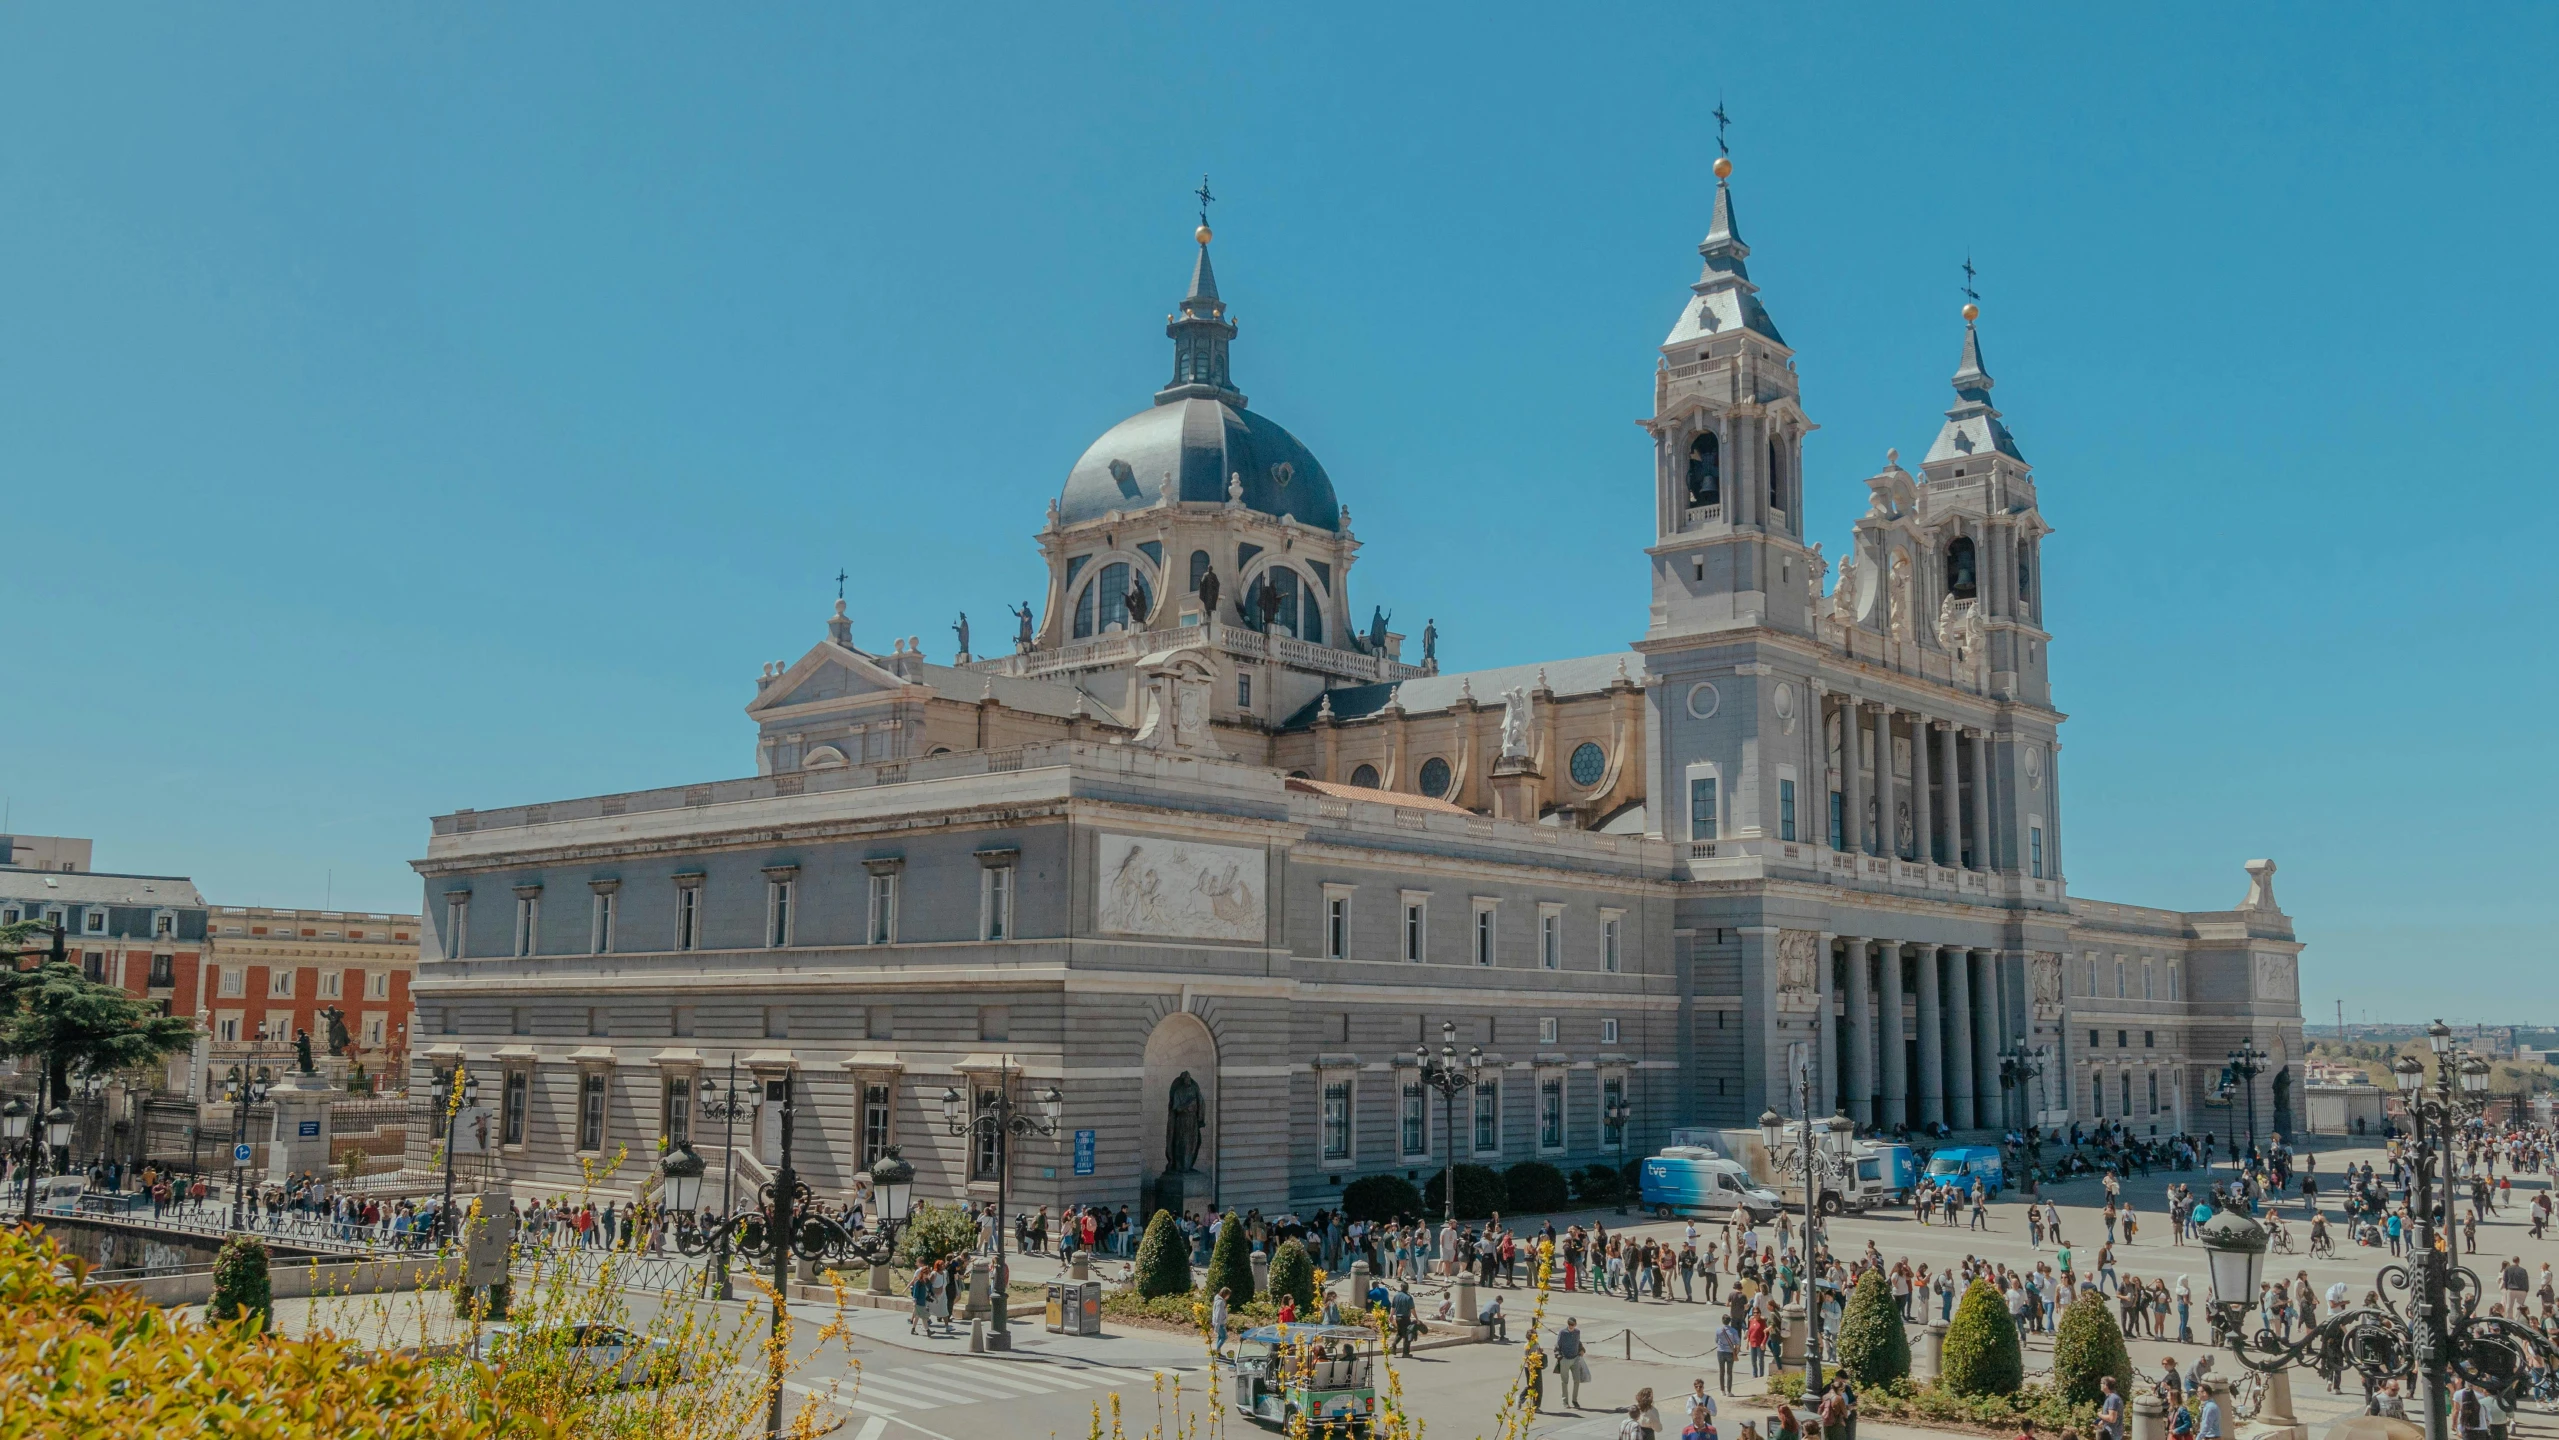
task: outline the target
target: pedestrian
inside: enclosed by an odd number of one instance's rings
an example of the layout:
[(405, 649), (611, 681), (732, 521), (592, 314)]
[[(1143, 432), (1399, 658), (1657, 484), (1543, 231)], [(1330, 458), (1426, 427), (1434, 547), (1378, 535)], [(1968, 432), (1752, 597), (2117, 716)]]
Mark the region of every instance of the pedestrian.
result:
[(2118, 1392), (2115, 1377), (2109, 1375), (2100, 1378), (2101, 1394), (2097, 1418), (2099, 1440), (2124, 1440), (2123, 1423), (2124, 1400)]
[(1395, 1344), (1400, 1346), (1403, 1354), (1409, 1357), (1413, 1352), (1414, 1336), (1419, 1327), (1416, 1306), (1407, 1281), (1399, 1281), (1389, 1302)]
[(1222, 1286), (1213, 1299), (1210, 1309), (1210, 1323), (1213, 1335), (1213, 1348), (1222, 1353), (1226, 1346), (1229, 1323), (1231, 1289)]
[(1742, 1335), (1728, 1316), (1716, 1333), (1714, 1343), (1718, 1364), (1719, 1387), (1727, 1395), (1732, 1393), (1737, 1357), (1742, 1344)]
[(1638, 1391), (1634, 1401), (1628, 1408), (1626, 1421), (1621, 1427), (1621, 1440), (1658, 1440), (1661, 1424), (1658, 1412), (1655, 1408), (1653, 1391), (1649, 1386)]

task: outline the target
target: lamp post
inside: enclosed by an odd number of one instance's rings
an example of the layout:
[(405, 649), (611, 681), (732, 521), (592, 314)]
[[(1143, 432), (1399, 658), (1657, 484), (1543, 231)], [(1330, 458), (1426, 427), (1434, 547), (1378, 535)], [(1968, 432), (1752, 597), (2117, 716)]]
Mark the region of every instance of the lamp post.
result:
[(456, 1126), (460, 1113), (475, 1106), (479, 1081), (457, 1062), (455, 1081), (449, 1085), (440, 1101), (445, 1107), (445, 1146), (442, 1203), (438, 1216), (437, 1235), (439, 1241), (449, 1241), (456, 1232), (453, 1214), (453, 1197), (455, 1181)]
[[(740, 1090), (737, 1080), (734, 1052), (729, 1061), (725, 1088), (706, 1075), (700, 1078), (696, 1112), (703, 1117), (721, 1120), (724, 1127), (723, 1195), (719, 1214), (728, 1215), (734, 1211), (734, 1182), (736, 1167), (735, 1120), (750, 1112), (757, 1097), (755, 1090)], [(728, 1228), (720, 1225), (713, 1271), (716, 1297), (724, 1302), (733, 1298), (729, 1260)], [(696, 1207), (690, 1204), (679, 1204), (674, 1208), (689, 1215)], [(699, 1178), (697, 1174), (693, 1190), (686, 1192), (698, 1198)]]
[[(2489, 1067), (2449, 1049), (2449, 1031), (2438, 1022), (2428, 1036), (2437, 1064), (2429, 1097), (2425, 1062), (2405, 1054), (2392, 1067), (2415, 1133), (2416, 1237), (2410, 1261), (2381, 1268), (2374, 1288), (2378, 1303), (2331, 1317), (2289, 1343), (2262, 1325), (2251, 1336), (2244, 1316), (2259, 1296), (2268, 1241), (2265, 1229), (2240, 1210), (2223, 1210), (2201, 1229), (2212, 1285), (2211, 1324), (2217, 1340), (2247, 1367), (2269, 1374), (2304, 1362), (2334, 1385), (2349, 1366), (2372, 1382), (2406, 1373), (2413, 1364), (2423, 1378), (2427, 1440), (2448, 1440), (2448, 1382), (2452, 1377), (2500, 1397), (2510, 1393), (2525, 1371), (2559, 1364), (2559, 1349), (2530, 1326), (2478, 1313), (2485, 1293), (2478, 1275), (2456, 1264), (2448, 1248), (2438, 1249), (2434, 1217), (2435, 1139), (2448, 1136), (2484, 1103)], [(2389, 1298), (2396, 1292), (2408, 1295), (2405, 1315)]]
[(269, 1074), (262, 1066), (253, 1073), (245, 1067), (245, 1062), (259, 1059), (265, 1052), (253, 1051), (243, 1057), (244, 1063), (231, 1066), (226, 1079), (225, 1098), (231, 1101), (235, 1108), (233, 1169), (234, 1187), (231, 1228), (237, 1230), (245, 1228), (245, 1163), (238, 1157), (238, 1147), (246, 1142), (246, 1130), (249, 1111), (253, 1105), (264, 1102), (269, 1086)]
[(2257, 1146), (2256, 1117), (2254, 1103), (2254, 1082), (2269, 1066), (2271, 1058), (2252, 1038), (2227, 1053), (2226, 1062), (2230, 1073), (2245, 1097), (2247, 1120), (2247, 1156), (2253, 1156)]
[(883, 1266), (893, 1257), (897, 1227), (906, 1219), (914, 1170), (892, 1147), (883, 1151), (870, 1170), (884, 1222), (880, 1235), (860, 1238), (817, 1206), (812, 1189), (798, 1178), (792, 1164), (796, 1079), (786, 1071), (776, 1085), (781, 1158), (773, 1181), (759, 1188), (760, 1205), (726, 1215), (706, 1231), (696, 1223), (703, 1163), (687, 1141), (678, 1143), (658, 1164), (670, 1205), (682, 1218), (675, 1239), (680, 1253), (696, 1257), (728, 1248), (754, 1262), (770, 1261), (772, 1288), (769, 1355), (767, 1435), (783, 1436), (784, 1373), (789, 1359), (779, 1339), (784, 1331), (792, 1260), (843, 1260)]
[[(0, 1138), (4, 1138), (9, 1148), (14, 1151), (31, 1138), (35, 1109), (25, 1099), (12, 1096), (0, 1109)], [(26, 1193), (28, 1214), (31, 1218), (34, 1174), (34, 1146), (26, 1143), (27, 1156), (20, 1168), (19, 1179)]]
[(973, 1148), (981, 1136), (992, 1142), (998, 1191), (991, 1284), (993, 1305), (991, 1349), (1009, 1349), (1009, 1268), (1005, 1260), (1009, 1179), (1009, 1149), (1011, 1137), (1054, 1136), (1060, 1126), (1063, 1093), (1053, 1084), (1030, 1097), (1030, 1109), (1022, 1111), (1012, 1099), (1011, 1077), (1015, 1073), (1008, 1055), (998, 1073), (998, 1084), (993, 1101), (980, 1109), (968, 1106), (956, 1087), (946, 1087), (941, 1103), (948, 1134), (968, 1137)]
[[(2026, 1113), (2025, 1102), (2026, 1087), (2039, 1078), (2044, 1070), (2040, 1052), (2030, 1049), (2021, 1037), (2000, 1054), (1999, 1077), (2003, 1090), (2014, 1090), (2017, 1097), (2010, 1105), (2011, 1118)], [(2031, 1151), (2027, 1156), (2025, 1194), (2030, 1197), (2037, 1195), (2036, 1168)]]
[[(38, 1056), (36, 1096), (28, 1113), (27, 1128), (20, 1132), (27, 1136), (29, 1156), (24, 1183), (23, 1217), (31, 1225), (35, 1209), (35, 1181), (41, 1176), (47, 1144), (68, 1145), (67, 1136), (58, 1142), (53, 1139), (53, 1115), (61, 1113), (59, 1095), (50, 1096), (56, 1106), (51, 1113), (46, 1110), (52, 1068)], [(67, 964), (65, 924), (58, 920), (50, 926), (51, 938), (46, 964)], [(0, 957), (12, 965), (26, 952), (17, 952)]]
[[(1443, 1127), (1449, 1148), (1443, 1175), (1443, 1224), (1454, 1225), (1454, 1169), (1458, 1151), (1453, 1116), (1454, 1099), (1479, 1080), (1483, 1056), (1480, 1047), (1470, 1046), (1464, 1063), (1461, 1067), (1453, 1041), (1454, 1022), (1442, 1022), (1442, 1043), (1438, 1056), (1432, 1055), (1426, 1044), (1417, 1045), (1414, 1052), (1419, 1082), (1439, 1094), (1443, 1102)], [(1618, 1132), (1622, 1140), (1622, 1124)]]
[[(1796, 1068), (1799, 1108), (1798, 1145), (1803, 1187), (1803, 1244), (1807, 1283), (1806, 1396), (1818, 1395), (1823, 1386), (1819, 1317), (1820, 1297), (1812, 1269), (1818, 1250), (1816, 1218), (1821, 1206), (1818, 1181), (1815, 1130), (1811, 1115), (1812, 1079), (1809, 1058), (1799, 1055)], [(1764, 1111), (1758, 1122), (1773, 1165), (1785, 1135), (1785, 1119), (1772, 1110)], [(1853, 1134), (1855, 1124), (1844, 1115), (1835, 1116), (1824, 1129), (1835, 1138)]]

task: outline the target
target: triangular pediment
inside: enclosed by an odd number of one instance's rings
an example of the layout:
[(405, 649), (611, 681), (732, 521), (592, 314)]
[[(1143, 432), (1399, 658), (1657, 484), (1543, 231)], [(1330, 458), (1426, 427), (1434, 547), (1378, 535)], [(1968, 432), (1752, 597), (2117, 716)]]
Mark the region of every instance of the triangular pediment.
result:
[(917, 687), (868, 655), (823, 640), (764, 687), (747, 709), (750, 715), (908, 691)]

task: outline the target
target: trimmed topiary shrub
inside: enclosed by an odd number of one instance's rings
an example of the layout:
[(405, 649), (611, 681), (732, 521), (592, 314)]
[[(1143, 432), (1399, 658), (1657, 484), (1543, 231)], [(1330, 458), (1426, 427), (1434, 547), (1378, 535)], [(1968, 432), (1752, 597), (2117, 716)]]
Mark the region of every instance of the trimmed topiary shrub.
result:
[(1626, 1194), (1620, 1173), (1616, 1167), (1604, 1164), (1593, 1164), (1573, 1173), (1571, 1180), (1575, 1199), (1586, 1205), (1614, 1204)]
[(1912, 1355), (1899, 1308), (1881, 1269), (1869, 1269), (1859, 1280), (1845, 1308), (1837, 1340), (1839, 1364), (1863, 1387), (1908, 1377)]
[(1192, 1276), (1189, 1261), (1189, 1242), (1180, 1232), (1170, 1211), (1157, 1211), (1147, 1225), (1136, 1256), (1134, 1282), (1138, 1295), (1147, 1299), (1193, 1293)]
[(977, 1244), (978, 1228), (962, 1207), (919, 1200), (913, 1204), (908, 1222), (898, 1235), (898, 1256), (908, 1265), (937, 1264), (951, 1256), (971, 1252)]
[(2023, 1361), (2020, 1340), (2000, 1291), (1984, 1278), (1973, 1282), (1961, 1299), (1944, 1338), (1941, 1387), (1959, 1396), (2013, 1395), (2023, 1382)]
[(214, 1269), (208, 1319), (223, 1322), (244, 1316), (254, 1319), (253, 1330), (264, 1331), (272, 1324), (272, 1290), (268, 1250), (260, 1239), (246, 1234), (233, 1236), (221, 1247)]
[(1420, 1190), (1400, 1176), (1382, 1174), (1362, 1177), (1347, 1184), (1343, 1189), (1340, 1208), (1348, 1219), (1381, 1222), (1419, 1216), (1423, 1210)]
[[(1482, 1219), (1506, 1207), (1507, 1188), (1502, 1175), (1488, 1167), (1474, 1164), (1461, 1164), (1455, 1167), (1456, 1214), (1459, 1219)], [(1423, 1191), (1424, 1214), (1435, 1221), (1443, 1215), (1442, 1190), (1447, 1171), (1432, 1174)]]
[(1306, 1248), (1295, 1238), (1282, 1243), (1272, 1257), (1267, 1273), (1268, 1297), (1275, 1307), (1283, 1296), (1294, 1296), (1301, 1318), (1307, 1318), (1314, 1302), (1314, 1263)]
[(2056, 1326), (2053, 1359), (2054, 1381), (2068, 1404), (2095, 1404), (2101, 1399), (2101, 1379), (2114, 1376), (2118, 1394), (2131, 1397), (2132, 1368), (2125, 1341), (2104, 1297), (2091, 1286), (2063, 1311)]
[(1570, 1201), (1569, 1187), (1562, 1171), (1552, 1164), (1540, 1161), (1528, 1161), (1511, 1166), (1503, 1175), (1506, 1209), (1521, 1214), (1551, 1213), (1568, 1208)]
[(1223, 1218), (1206, 1272), (1202, 1299), (1212, 1299), (1222, 1289), (1228, 1292), (1230, 1308), (1238, 1308), (1256, 1296), (1247, 1243), (1239, 1219), (1230, 1211)]

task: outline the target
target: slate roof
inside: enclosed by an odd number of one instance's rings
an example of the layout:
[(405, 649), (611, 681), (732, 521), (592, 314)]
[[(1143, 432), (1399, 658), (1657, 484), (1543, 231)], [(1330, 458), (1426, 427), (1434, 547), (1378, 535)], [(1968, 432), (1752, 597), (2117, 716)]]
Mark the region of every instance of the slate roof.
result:
[[(1069, 683), (1052, 680), (999, 675), (923, 662), (912, 669), (917, 682), (931, 687), (942, 699), (974, 703), (991, 687), (995, 699), (1007, 709), (1065, 719), (1073, 714), (1077, 695), (1084, 696), (1086, 718), (1109, 723), (1122, 723), (1114, 708)], [(871, 657), (886, 668), (896, 668), (888, 658)]]
[(49, 872), (16, 867), (0, 867), (0, 898), (68, 905), (97, 904), (201, 909), (206, 903), (190, 878), (93, 872)]
[(1620, 679), (1619, 666), (1623, 662), (1624, 677), (1640, 685), (1645, 677), (1645, 657), (1630, 650), (1600, 655), (1456, 673), (1333, 689), (1303, 706), (1278, 727), (1283, 731), (1306, 729), (1314, 725), (1324, 700), (1328, 697), (1336, 720), (1356, 719), (1383, 711), (1390, 696), (1400, 691), (1399, 702), (1408, 713), (1442, 712), (1455, 704), (1463, 688), (1470, 688), (1476, 702), (1488, 708), (1499, 707), (1503, 690), (1513, 687), (1534, 688), (1542, 667), (1548, 687), (1558, 698), (1602, 692)]

